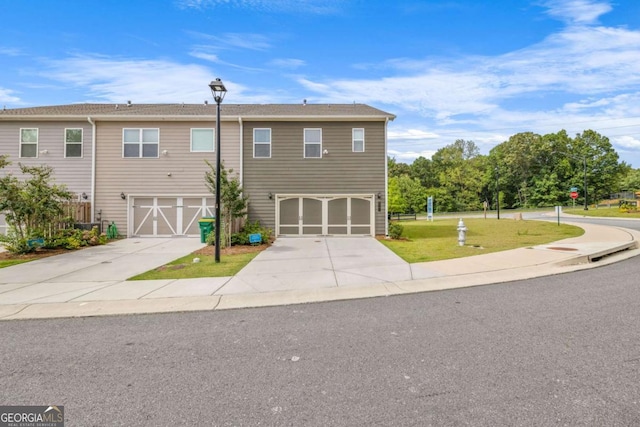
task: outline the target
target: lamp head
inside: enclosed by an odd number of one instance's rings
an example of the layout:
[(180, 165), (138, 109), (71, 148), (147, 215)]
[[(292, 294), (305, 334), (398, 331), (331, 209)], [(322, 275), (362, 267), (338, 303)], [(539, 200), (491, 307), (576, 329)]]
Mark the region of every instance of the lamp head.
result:
[(227, 90), (220, 78), (217, 78), (209, 84), (215, 102), (219, 104), (223, 100)]

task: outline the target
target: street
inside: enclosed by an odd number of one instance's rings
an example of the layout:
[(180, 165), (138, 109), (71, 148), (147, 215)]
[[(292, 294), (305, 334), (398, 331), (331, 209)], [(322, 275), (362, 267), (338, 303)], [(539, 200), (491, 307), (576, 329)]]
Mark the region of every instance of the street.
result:
[(257, 309), (95, 318), (0, 322), (2, 345), (0, 352), (0, 401), (5, 404), (64, 405), (67, 426), (280, 425), (493, 425), (638, 425), (640, 421), (640, 294), (637, 289), (640, 266), (636, 258), (619, 263), (578, 273), (497, 285), (393, 297)]

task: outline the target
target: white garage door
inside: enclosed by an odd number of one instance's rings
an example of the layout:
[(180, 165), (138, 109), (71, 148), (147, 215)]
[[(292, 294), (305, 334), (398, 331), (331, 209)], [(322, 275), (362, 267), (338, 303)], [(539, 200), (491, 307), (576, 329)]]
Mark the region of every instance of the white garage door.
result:
[(199, 219), (203, 217), (214, 217), (214, 196), (132, 196), (129, 220), (129, 236), (150, 237), (193, 236), (200, 236)]
[(308, 195), (277, 195), (276, 213), (277, 223), (277, 236), (292, 235), (374, 235), (374, 195), (328, 195), (324, 196)]

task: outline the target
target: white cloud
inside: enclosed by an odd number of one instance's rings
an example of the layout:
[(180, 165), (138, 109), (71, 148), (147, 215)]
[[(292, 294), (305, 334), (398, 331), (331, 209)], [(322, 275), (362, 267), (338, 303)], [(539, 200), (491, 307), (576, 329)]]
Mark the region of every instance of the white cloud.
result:
[(268, 37), (262, 34), (248, 33), (226, 33), (219, 35), (214, 35), (200, 32), (188, 31), (187, 33), (196, 38), (208, 42), (208, 44), (199, 46), (200, 48), (215, 49), (219, 50), (228, 49), (243, 49), (261, 51), (269, 50), (272, 47)]
[(14, 91), (9, 89), (5, 89), (0, 87), (0, 102), (3, 102), (16, 104), (20, 102), (20, 98), (16, 96), (12, 95), (16, 92)]
[(205, 9), (219, 7), (229, 7), (243, 9), (249, 9), (268, 12), (273, 12), (317, 14), (331, 14), (340, 11), (345, 3), (345, 0), (177, 0), (176, 3), (179, 7), (184, 8)]
[(22, 53), (20, 49), (14, 48), (0, 47), (0, 55), (13, 56), (18, 56), (22, 55)]
[(640, 150), (640, 140), (636, 137), (627, 135), (625, 136), (616, 137), (610, 139), (612, 143), (616, 146), (620, 147), (623, 149)]
[[(216, 75), (209, 69), (198, 65), (177, 63), (164, 60), (141, 60), (112, 58), (103, 56), (77, 56), (49, 62), (49, 68), (44, 72), (43, 76), (69, 85), (73, 88), (81, 88), (88, 92), (88, 96), (100, 102), (121, 102), (128, 100), (139, 103), (177, 103), (181, 102), (192, 103), (200, 103), (211, 96), (208, 84)], [(245, 87), (232, 81), (224, 80), (229, 92), (226, 99), (235, 102), (265, 102), (270, 98), (266, 95), (248, 95)]]
[(571, 24), (588, 24), (596, 22), (600, 16), (611, 11), (612, 8), (608, 1), (586, 0), (551, 0), (543, 3), (548, 9), (547, 14)]
[(198, 50), (194, 50), (189, 53), (189, 54), (194, 57), (215, 63), (219, 63), (221, 62), (218, 57), (217, 55), (203, 52)]
[(302, 67), (306, 65), (305, 61), (300, 59), (286, 58), (279, 59), (275, 59), (269, 62), (269, 65), (279, 68), (292, 69), (296, 69)]
[(406, 129), (402, 130), (389, 130), (388, 135), (389, 140), (423, 140), (436, 138), (439, 136), (432, 132), (422, 130), (418, 129)]

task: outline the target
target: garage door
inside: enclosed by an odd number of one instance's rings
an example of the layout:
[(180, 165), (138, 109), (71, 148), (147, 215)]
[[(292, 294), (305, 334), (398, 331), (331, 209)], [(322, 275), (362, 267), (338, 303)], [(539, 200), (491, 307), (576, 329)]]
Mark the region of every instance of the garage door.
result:
[(213, 196), (190, 196), (186, 197), (172, 196), (132, 196), (129, 223), (129, 236), (149, 237), (196, 236), (200, 235), (198, 220), (203, 217), (213, 217), (215, 202)]
[(277, 202), (277, 235), (281, 236), (290, 235), (374, 235), (374, 195), (352, 195), (302, 196), (298, 195), (292, 196), (276, 196)]

